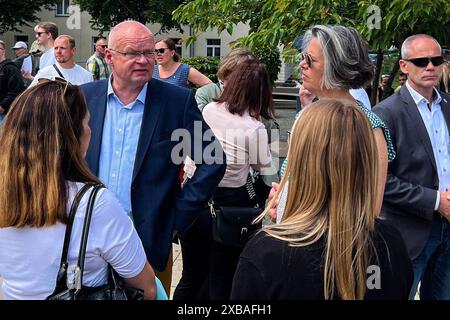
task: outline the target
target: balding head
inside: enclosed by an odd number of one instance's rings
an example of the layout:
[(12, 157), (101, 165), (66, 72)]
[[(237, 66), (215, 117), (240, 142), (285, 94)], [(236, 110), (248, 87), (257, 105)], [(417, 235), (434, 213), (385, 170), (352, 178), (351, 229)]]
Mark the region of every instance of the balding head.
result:
[(141, 40), (143, 38), (150, 38), (154, 43), (153, 35), (149, 28), (139, 22), (135, 21), (123, 21), (112, 28), (109, 36), (108, 47), (114, 48), (120, 44), (122, 38), (128, 38), (133, 39), (133, 38)]
[(128, 94), (128, 96), (136, 96), (147, 82), (151, 80), (155, 62), (155, 58), (154, 54), (155, 48), (153, 33), (144, 25), (135, 21), (124, 21), (113, 27), (109, 35), (108, 47), (105, 51), (105, 55), (107, 62), (112, 69), (113, 77), (113, 87), (116, 92), (120, 94), (124, 89), (134, 91)]
[(440, 52), (441, 51), (441, 47), (438, 41), (434, 38), (433, 37), (426, 34), (416, 34), (418, 35), (413, 35), (407, 38), (403, 43), (401, 49), (401, 55), (402, 59), (406, 59), (410, 58), (411, 51), (411, 47), (418, 41), (421, 40), (425, 40), (430, 43), (435, 43), (436, 47), (438, 47)]

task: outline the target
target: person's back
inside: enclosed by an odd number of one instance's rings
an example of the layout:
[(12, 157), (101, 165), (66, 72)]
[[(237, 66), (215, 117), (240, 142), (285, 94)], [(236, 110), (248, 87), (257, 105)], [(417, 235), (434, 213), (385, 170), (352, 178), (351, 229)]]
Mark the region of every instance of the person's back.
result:
[[(52, 226), (41, 228), (26, 227), (22, 228), (0, 228), (0, 273), (4, 279), (3, 284), (3, 290), (4, 298), (17, 300), (26, 299), (41, 300), (50, 295), (54, 290), (62, 251), (64, 236), (66, 228), (65, 224), (58, 223)], [(106, 189), (102, 189), (97, 196), (94, 207), (89, 234), (83, 278), (83, 285), (91, 287), (96, 287), (106, 283), (108, 275), (108, 260), (122, 276), (128, 278), (133, 277), (144, 267), (146, 260), (144, 252), (138, 249), (140, 242), (136, 234), (130, 232), (133, 228), (132, 223), (110, 191)], [(73, 271), (78, 259), (79, 248), (87, 202), (90, 192), (83, 197), (78, 208), (73, 225), (72, 234), (68, 255), (69, 269), (69, 276)], [(69, 208), (75, 195), (84, 184), (80, 183), (69, 183)], [(121, 251), (126, 248), (125, 256)], [(43, 256), (48, 263), (43, 262)], [(122, 261), (128, 261), (125, 265)]]
[[(250, 299), (255, 300), (324, 300), (324, 275), (323, 255), (325, 244), (324, 236), (317, 242), (306, 247), (291, 247), (287, 242), (279, 240), (261, 232), (249, 241), (241, 255), (232, 290), (231, 299), (242, 300)], [(381, 220), (377, 220), (375, 225), (374, 240), (377, 255), (370, 260), (367, 272), (369, 286), (368, 286), (364, 300), (384, 299), (407, 300), (413, 277), (412, 269), (407, 256), (404, 242), (397, 230)], [(340, 299), (337, 295), (333, 299)]]
[(402, 238), (397, 230), (377, 220), (382, 200), (377, 197), (379, 189), (385, 187), (379, 182), (377, 148), (370, 123), (362, 108), (336, 100), (322, 99), (307, 108), (294, 126), (289, 151), (290, 160), (279, 189), (257, 221), (261, 220), (279, 199), (283, 189), (288, 183), (285, 213), (278, 224), (265, 225), (260, 233), (247, 244), (241, 256), (233, 282), (231, 299), (337, 299), (350, 300), (373, 299), (407, 299), (413, 279), (412, 267)]
[[(99, 180), (89, 171), (84, 159), (90, 140), (89, 115), (85, 99), (80, 88), (64, 80), (52, 81), (43, 78), (38, 85), (27, 90), (15, 100), (9, 115), (0, 129), (0, 173), (0, 203), (0, 275), (3, 279), (3, 290), (5, 299), (45, 299), (54, 291), (61, 260), (64, 237), (69, 220), (68, 216), (75, 194), (86, 184), (100, 184)], [(144, 291), (144, 298), (149, 299), (155, 296), (155, 280), (153, 271), (147, 261), (143, 247), (131, 220), (110, 191), (102, 189), (94, 202), (84, 267), (83, 286), (96, 287), (108, 283), (108, 264), (117, 271), (127, 285), (140, 288)], [(91, 194), (91, 187), (80, 201), (73, 224), (68, 252), (68, 280), (72, 282), (71, 275), (78, 259), (79, 246), (88, 199)]]

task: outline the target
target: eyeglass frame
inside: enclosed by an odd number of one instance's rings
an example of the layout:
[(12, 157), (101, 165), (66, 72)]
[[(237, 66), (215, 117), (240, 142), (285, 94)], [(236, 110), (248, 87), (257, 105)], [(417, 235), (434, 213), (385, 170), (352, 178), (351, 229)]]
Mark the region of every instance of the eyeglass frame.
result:
[[(135, 51), (122, 52), (112, 48), (109, 48), (110, 51), (116, 52), (120, 54), (126, 58), (127, 59), (133, 59), (138, 60), (142, 55), (147, 60), (155, 58), (156, 52), (154, 51), (143, 52)], [(151, 57), (147, 57), (146, 54), (150, 54), (152, 55)]]
[(40, 34), (50, 33), (45, 31), (43, 32), (35, 32), (35, 34), (39, 37), (42, 35)]
[[(402, 60), (413, 63), (416, 67), (422, 68), (426, 68), (429, 64), (431, 62), (434, 67), (437, 67), (443, 64), (445, 61), (444, 57), (441, 55), (442, 56), (425, 57), (421, 57), (410, 59), (402, 59)], [(422, 61), (427, 61), (425, 65), (422, 66), (419, 62), (418, 62), (419, 60)], [(439, 58), (439, 61), (435, 61), (438, 60)], [(419, 63), (420, 64), (417, 64), (415, 63)]]
[(108, 48), (108, 45), (95, 45), (100, 47), (104, 48), (102, 49)]

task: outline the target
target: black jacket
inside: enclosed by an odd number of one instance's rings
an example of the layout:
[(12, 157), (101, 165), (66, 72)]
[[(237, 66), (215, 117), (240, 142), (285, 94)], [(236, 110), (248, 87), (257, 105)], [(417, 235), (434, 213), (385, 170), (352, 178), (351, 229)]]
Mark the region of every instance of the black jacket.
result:
[(7, 112), (11, 104), (17, 95), (18, 96), (24, 89), (24, 84), (22, 78), (20, 69), (11, 60), (7, 59), (0, 63), (0, 106)]

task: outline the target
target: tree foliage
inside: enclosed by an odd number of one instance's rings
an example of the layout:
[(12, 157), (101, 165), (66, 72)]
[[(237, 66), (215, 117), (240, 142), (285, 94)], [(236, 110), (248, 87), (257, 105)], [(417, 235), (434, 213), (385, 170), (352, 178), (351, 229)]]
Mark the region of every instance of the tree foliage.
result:
[(87, 11), (91, 16), (91, 27), (95, 30), (102, 32), (109, 31), (111, 27), (120, 22), (132, 19), (144, 23), (157, 23), (161, 24), (161, 31), (166, 31), (172, 28), (180, 29), (180, 25), (172, 19), (172, 11), (184, 1), (182, 0), (136, 0), (132, 1), (118, 0), (105, 0), (101, 1), (95, 0), (73, 0), (74, 4), (79, 4), (82, 11)]
[[(195, 32), (205, 31), (209, 27), (216, 27), (219, 32), (225, 30), (231, 33), (237, 22), (250, 23), (251, 28), (249, 35), (238, 40), (238, 44), (253, 48), (264, 45), (283, 45), (286, 50), (290, 50), (296, 37), (300, 36), (310, 26), (316, 24), (339, 24), (353, 27), (359, 30), (368, 43), (370, 48), (377, 53), (378, 57), (375, 83), (376, 83), (382, 66), (383, 53), (392, 46), (400, 47), (401, 43), (411, 34), (424, 33), (434, 36), (441, 44), (450, 44), (450, 1), (446, 0), (195, 0), (184, 4), (175, 10), (174, 17), (178, 22), (190, 25)], [(374, 24), (375, 20), (373, 5), (377, 6), (381, 10), (379, 28)], [(399, 67), (394, 64), (392, 72)]]
[(40, 12), (43, 8), (50, 9), (54, 7), (58, 0), (22, 0), (14, 1), (2, 0), (0, 3), (0, 34), (10, 30), (15, 31), (20, 31), (20, 26), (30, 26), (38, 20), (36, 13)]
[(194, 68), (198, 70), (203, 74), (208, 77), (211, 81), (216, 82), (218, 81), (217, 74), (219, 63), (219, 59), (216, 57), (202, 57), (183, 57), (181, 60), (182, 63), (185, 63)]

